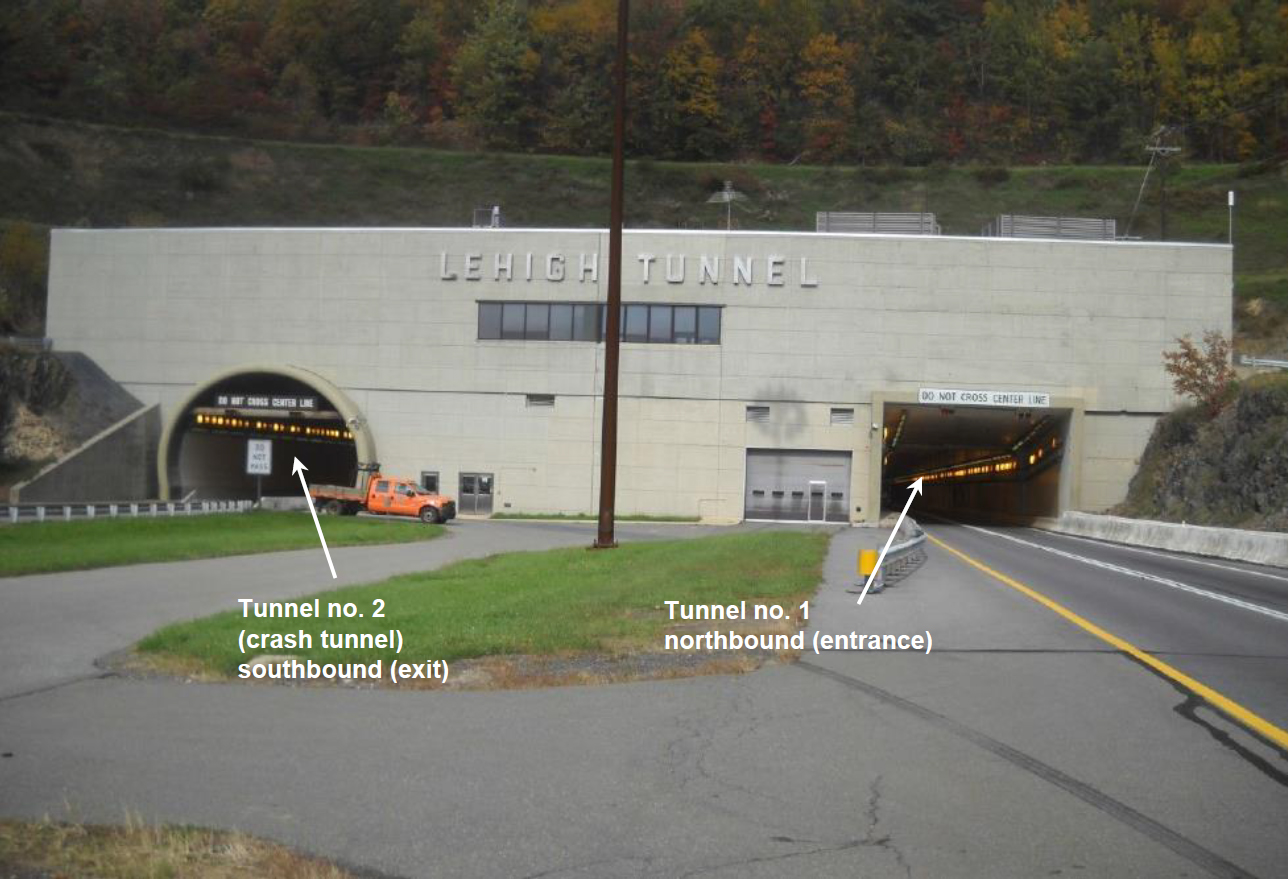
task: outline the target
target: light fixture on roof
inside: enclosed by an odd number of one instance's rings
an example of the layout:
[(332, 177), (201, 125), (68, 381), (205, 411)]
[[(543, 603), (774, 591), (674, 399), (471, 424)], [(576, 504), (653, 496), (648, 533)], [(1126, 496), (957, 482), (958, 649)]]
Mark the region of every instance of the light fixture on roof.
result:
[(731, 230), (731, 222), (732, 202), (746, 199), (745, 195), (735, 190), (731, 180), (725, 180), (723, 189), (713, 194), (707, 199), (707, 203), (724, 203), (726, 207), (726, 231)]

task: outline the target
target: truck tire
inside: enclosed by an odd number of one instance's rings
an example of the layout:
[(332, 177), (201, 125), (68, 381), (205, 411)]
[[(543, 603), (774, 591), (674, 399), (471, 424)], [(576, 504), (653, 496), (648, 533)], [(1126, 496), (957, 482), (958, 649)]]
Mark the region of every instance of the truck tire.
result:
[(420, 509), (419, 517), (421, 521), (427, 524), (436, 524), (440, 522), (441, 518), (438, 510), (432, 506), (426, 506)]
[(339, 500), (331, 499), (322, 505), (321, 512), (327, 515), (340, 515), (343, 511), (343, 505)]
[(361, 505), (354, 503), (345, 503), (341, 511), (341, 514), (347, 516), (355, 516), (361, 511)]

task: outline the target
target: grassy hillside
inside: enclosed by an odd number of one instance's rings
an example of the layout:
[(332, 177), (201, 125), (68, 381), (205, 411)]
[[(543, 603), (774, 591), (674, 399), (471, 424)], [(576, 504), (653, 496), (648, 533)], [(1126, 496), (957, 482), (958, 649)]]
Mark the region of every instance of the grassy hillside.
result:
[[(41, 225), (138, 226), (232, 225), (468, 225), (474, 207), (501, 204), (508, 226), (585, 227), (607, 224), (609, 163), (603, 159), (268, 142), (111, 127), (0, 114), (0, 222), (22, 220)], [(737, 229), (812, 230), (816, 210), (934, 211), (946, 234), (975, 234), (997, 213), (1115, 217), (1123, 229), (1141, 184), (1142, 167), (882, 168), (689, 164), (641, 160), (627, 164), (627, 224), (639, 228), (719, 228), (724, 222), (723, 206), (705, 203), (726, 178), (748, 197), (734, 210)], [(1288, 168), (1281, 163), (1252, 167), (1209, 165), (1177, 168), (1169, 178), (1169, 237), (1177, 240), (1225, 241), (1227, 191), (1238, 190), (1236, 285), (1240, 351), (1288, 351)], [(1132, 226), (1132, 234), (1156, 239), (1159, 226), (1156, 177)]]

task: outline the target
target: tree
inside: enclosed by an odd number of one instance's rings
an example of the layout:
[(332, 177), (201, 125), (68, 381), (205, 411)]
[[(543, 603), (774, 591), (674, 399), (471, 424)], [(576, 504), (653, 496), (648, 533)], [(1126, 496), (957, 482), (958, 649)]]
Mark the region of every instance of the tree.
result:
[(662, 66), (659, 111), (666, 124), (665, 136), (672, 156), (707, 160), (720, 154), (727, 148), (726, 129), (719, 100), (718, 79), (720, 64), (702, 30), (694, 29), (666, 55)]
[(1172, 377), (1174, 390), (1177, 394), (1191, 397), (1206, 408), (1211, 415), (1217, 414), (1224, 403), (1227, 391), (1235, 377), (1230, 361), (1230, 344), (1219, 331), (1206, 331), (1203, 336), (1203, 348), (1194, 343), (1188, 335), (1175, 339), (1181, 350), (1164, 352), (1165, 371)]
[(854, 90), (850, 83), (845, 59), (852, 53), (840, 44), (834, 34), (822, 33), (813, 38), (803, 49), (801, 71), (796, 80), (806, 111), (804, 120), (805, 154), (809, 160), (830, 163), (842, 157), (847, 150), (846, 135), (854, 117)]
[(492, 0), (458, 51), (452, 70), (456, 90), (461, 99), (458, 112), (490, 146), (511, 149), (531, 146), (535, 102), (532, 88), (541, 60), (531, 46), (527, 17), (515, 0)]
[(20, 333), (39, 333), (43, 324), (46, 280), (48, 271), (48, 248), (47, 237), (40, 234), (29, 224), (20, 222), (11, 225), (0, 240), (0, 326), (7, 331), (16, 331)]

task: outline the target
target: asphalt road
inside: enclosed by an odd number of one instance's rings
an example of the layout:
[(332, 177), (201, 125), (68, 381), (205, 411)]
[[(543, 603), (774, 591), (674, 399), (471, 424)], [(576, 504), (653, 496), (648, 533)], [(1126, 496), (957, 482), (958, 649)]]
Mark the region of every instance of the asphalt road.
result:
[(931, 527), (930, 532), (954, 547), (1040, 591), (1048, 597), (1227, 696), (1284, 729), (1288, 729), (1288, 570), (1123, 546), (1029, 529), (963, 525)]
[[(78, 678), (69, 664), (38, 690), (0, 700), (0, 774), (0, 815), (120, 821), (127, 808), (150, 819), (240, 828), (388, 875), (438, 877), (913, 877), (1084, 877), (1283, 876), (1288, 862), (1288, 760), (1283, 752), (1055, 612), (934, 543), (919, 571), (858, 607), (850, 591), (855, 553), (885, 535), (849, 528), (835, 536), (810, 623), (823, 633), (933, 634), (931, 654), (836, 650), (748, 675), (516, 692), (397, 692)], [(1282, 722), (1287, 623), (1265, 613), (960, 526), (931, 525), (932, 536), (1172, 664), (1273, 722)], [(1284, 606), (1277, 580), (1018, 530), (1006, 535), (1274, 610)], [(34, 577), (0, 581), (0, 646), (31, 624), (56, 634), (65, 591), (88, 593), (108, 572), (77, 575), (43, 602)], [(245, 561), (220, 560), (183, 566), (171, 576), (191, 598), (166, 612), (187, 615)], [(160, 587), (136, 567), (112, 579), (113, 601), (140, 614)], [(456, 538), (485, 547), (514, 525), (465, 522)], [(529, 547), (584, 540), (584, 529), (526, 531)], [(152, 621), (99, 637), (92, 649), (123, 647)], [(86, 624), (72, 619), (64, 646), (80, 657)], [(5, 664), (0, 684), (15, 691)]]

